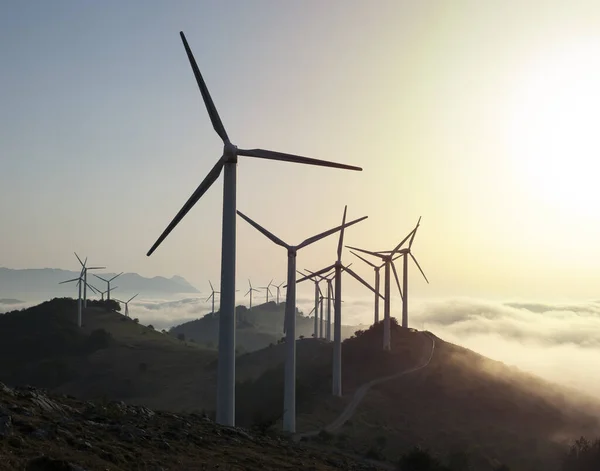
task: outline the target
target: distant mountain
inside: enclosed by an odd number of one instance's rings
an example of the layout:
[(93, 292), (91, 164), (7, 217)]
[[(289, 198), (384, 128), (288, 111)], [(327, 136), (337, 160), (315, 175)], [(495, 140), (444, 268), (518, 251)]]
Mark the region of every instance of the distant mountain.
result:
[(24, 301), (22, 301), (15, 299), (7, 298), (3, 298), (1, 299), (0, 300), (0, 304), (9, 305), (20, 304)]
[[(59, 285), (59, 282), (79, 277), (79, 271), (74, 271), (51, 268), (35, 269), (13, 269), (0, 267), (0, 294), (7, 295), (13, 293), (17, 294), (53, 293), (57, 295), (66, 295), (73, 296), (75, 289), (72, 285)], [(111, 284), (118, 287), (119, 292), (138, 292), (146, 294), (200, 293), (197, 289), (181, 276), (174, 276), (170, 278), (159, 276), (151, 278), (143, 277), (136, 273), (124, 273)], [(106, 283), (88, 272), (88, 282), (102, 291), (106, 290)], [(107, 279), (117, 274), (95, 271), (93, 273)]]

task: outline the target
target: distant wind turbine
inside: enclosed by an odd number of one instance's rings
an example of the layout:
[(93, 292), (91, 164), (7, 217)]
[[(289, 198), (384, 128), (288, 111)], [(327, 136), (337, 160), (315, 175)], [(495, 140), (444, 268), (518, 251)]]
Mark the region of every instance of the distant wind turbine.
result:
[[(314, 325), (314, 335), (313, 333), (314, 338), (320, 338), (319, 331), (319, 297), (322, 297), (322, 293), (319, 286), (319, 276), (315, 276), (311, 278), (315, 286), (314, 301), (314, 306), (310, 313), (315, 312)], [(304, 272), (298, 271), (296, 272), (302, 276), (302, 277), (306, 276)], [(322, 322), (322, 311), (321, 313), (321, 324)]]
[(272, 285), (273, 279), (271, 279), (271, 280), (267, 286), (265, 287), (260, 287), (258, 288), (266, 290), (266, 303), (270, 302), (269, 301), (269, 295), (270, 293), (272, 297), (272, 293), (270, 291), (270, 286)]
[(391, 300), (390, 272), (393, 270), (394, 275), (401, 297), (403, 296), (395, 266), (393, 262), (396, 254), (401, 248), (404, 243), (409, 240), (415, 230), (414, 228), (392, 251), (383, 251), (375, 252), (350, 246), (346, 246), (347, 248), (377, 257), (383, 260), (385, 268), (384, 277), (385, 275), (384, 284), (384, 332), (383, 347), (386, 351), (391, 349), (391, 329), (390, 322)]
[(276, 298), (276, 303), (279, 304), (280, 290), (281, 286), (285, 283), (283, 282), (278, 285), (273, 285), (276, 289), (277, 293)]
[(87, 262), (87, 257), (86, 257), (84, 262), (82, 262), (79, 256), (78, 256), (75, 251), (74, 253), (82, 267), (83, 271), (83, 278), (84, 282), (83, 289), (83, 307), (87, 309), (87, 285), (88, 287), (87, 278), (87, 271), (90, 270), (104, 269), (107, 267), (88, 267), (86, 266)]
[(358, 167), (262, 149), (240, 149), (231, 142), (219, 115), (184, 34), (180, 32), (182, 41), (214, 129), (224, 143), (223, 154), (205, 178), (148, 252), (149, 257), (217, 179), (224, 168), (221, 274), (221, 286), (222, 290), (219, 326), (219, 350), (218, 357), (216, 422), (222, 425), (235, 426), (235, 328), (236, 324), (235, 309), (236, 216), (236, 168), (238, 157), (242, 156), (330, 167), (358, 171), (363, 170)]
[[(110, 283), (115, 279), (124, 273), (122, 272), (118, 274), (109, 279), (104, 278), (94, 274), (96, 277), (106, 282), (107, 284), (107, 292), (106, 290), (107, 296), (107, 300), (108, 302), (111, 298), (110, 299), (111, 288)], [(117, 288), (112, 288), (113, 290)]]
[(285, 432), (295, 433), (296, 404), (295, 393), (296, 359), (296, 340), (295, 336), (296, 324), (296, 259), (297, 251), (334, 233), (366, 219), (366, 216), (321, 233), (307, 239), (295, 246), (289, 245), (239, 211), (236, 211), (240, 216), (256, 229), (276, 244), (286, 249), (288, 254), (288, 274), (284, 326), (286, 334), (286, 354), (284, 384), (284, 404), (283, 427)]
[(252, 306), (253, 292), (259, 292), (259, 290), (252, 287), (250, 280), (251, 279), (248, 279), (249, 289), (247, 293), (243, 296), (248, 296), (249, 294), (249, 309), (252, 309)]
[(209, 279), (209, 284), (211, 288), (211, 295), (206, 299), (206, 303), (207, 302), (212, 299), (212, 313), (214, 316), (215, 310), (215, 294), (220, 294), (220, 292), (219, 291), (215, 291), (212, 284)]
[[(379, 297), (386, 299), (380, 295), (380, 269), (385, 266), (385, 262), (380, 265), (374, 264), (356, 253), (352, 251), (350, 251), (352, 254), (373, 268), (375, 273), (375, 284), (374, 288), (375, 292), (374, 305), (374, 324), (379, 323)], [(403, 255), (398, 255), (400, 256), (394, 258), (393, 261), (401, 257)], [(401, 296), (402, 298), (402, 292), (400, 292)]]
[(139, 293), (138, 293), (133, 296), (127, 301), (122, 301), (118, 299), (114, 299), (117, 301), (121, 303), (125, 304), (125, 316), (128, 317), (129, 317), (129, 313), (128, 306), (129, 302), (131, 302), (134, 298), (138, 296)]

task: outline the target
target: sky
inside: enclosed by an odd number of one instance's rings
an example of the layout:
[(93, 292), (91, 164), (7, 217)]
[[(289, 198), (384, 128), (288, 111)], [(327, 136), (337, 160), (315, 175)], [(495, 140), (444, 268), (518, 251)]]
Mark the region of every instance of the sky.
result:
[[(339, 224), (346, 204), (349, 219), (369, 215), (368, 219), (347, 230), (344, 242), (371, 250), (392, 249), (423, 218), (412, 250), (431, 282), (427, 285), (412, 265), (410, 269), (410, 300), (425, 302), (454, 297), (509, 301), (564, 302), (598, 300), (600, 241), (598, 165), (599, 136), (594, 127), (600, 113), (600, 10), (599, 2), (361, 1), (150, 1), (111, 1), (3, 2), (0, 6), (0, 266), (15, 268), (51, 267), (77, 269), (73, 250), (112, 271), (136, 272), (146, 276), (182, 275), (206, 294), (209, 280), (218, 285), (220, 266), (222, 176), (150, 258), (146, 252), (219, 158), (223, 147), (210, 122), (178, 34), (184, 31), (233, 143), (244, 148), (260, 147), (361, 166), (362, 173), (241, 157), (238, 166), (238, 209), (292, 245)], [(285, 281), (286, 252), (238, 218), (236, 284), (244, 290), (250, 277), (256, 285)], [(333, 236), (298, 252), (298, 268), (316, 269), (334, 262), (337, 239)], [(342, 260), (371, 282), (372, 270), (345, 251)], [(351, 297), (370, 297), (360, 285), (348, 279), (343, 287)], [(310, 298), (311, 286), (301, 286), (298, 295)]]

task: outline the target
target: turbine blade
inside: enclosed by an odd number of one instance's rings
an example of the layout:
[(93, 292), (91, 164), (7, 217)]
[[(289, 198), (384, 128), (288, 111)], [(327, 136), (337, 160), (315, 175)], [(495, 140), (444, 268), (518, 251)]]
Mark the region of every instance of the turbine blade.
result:
[(61, 284), (67, 283), (71, 282), (78, 281), (81, 279), (79, 278), (74, 278), (74, 279), (63, 281), (58, 283)]
[(310, 312), (309, 312), (307, 316), (310, 316), (315, 310), (314, 306)]
[(85, 283), (87, 287), (91, 289), (95, 294), (99, 293), (99, 291), (94, 287), (90, 284), (86, 282), (87, 283)]
[(248, 292), (243, 296), (247, 296), (251, 291), (252, 290), (248, 290)]
[(304, 281), (308, 279), (311, 279), (316, 276), (319, 276), (329, 271), (336, 266), (333, 264), (320, 270), (316, 272), (310, 272), (310, 275), (306, 275), (300, 279), (296, 280), (296, 284), (297, 283)]
[(350, 251), (350, 253), (362, 260), (364, 262), (371, 266), (371, 267), (376, 268), (377, 266), (364, 258), (356, 253), (352, 251)]
[(238, 149), (238, 155), (274, 160), (305, 164), (329, 167), (351, 170), (362, 171), (362, 168), (334, 162), (305, 157), (292, 154), (284, 153), (262, 149)]
[(119, 286), (113, 286), (115, 287), (111, 287), (110, 291), (112, 292), (113, 291), (119, 288), (117, 287)]
[(219, 158), (219, 160), (180, 210), (152, 247), (148, 252), (146, 256), (150, 256), (189, 211), (210, 187), (219, 176), (223, 167), (223, 160)]
[(209, 284), (211, 288), (212, 291), (214, 291), (213, 285), (212, 284), (210, 280), (209, 279)]
[(424, 278), (429, 285), (429, 282), (426, 276), (420, 266), (418, 262), (414, 256), (409, 252), (410, 255), (415, 263), (419, 269)]
[[(341, 257), (343, 245), (344, 227), (342, 227), (342, 229), (340, 232), (339, 243), (338, 241), (337, 258), (338, 262), (341, 262)], [(342, 222), (342, 226), (343, 226), (345, 225), (347, 209), (347, 205), (345, 205)]]
[(413, 232), (413, 234), (409, 242), (408, 248), (410, 249), (414, 240), (416, 233), (420, 224), (421, 218), (421, 216), (420, 216)]
[(393, 255), (397, 252), (406, 241), (412, 236), (416, 229), (417, 228), (415, 228), (397, 245), (395, 249), (390, 252)]
[(86, 265), (87, 263), (88, 257), (86, 257), (83, 264), (83, 268), (86, 269)]
[(127, 301), (127, 303), (131, 302), (134, 298), (138, 296), (139, 293), (136, 294)]
[(190, 63), (209, 115), (214, 129), (221, 138), (224, 143), (229, 141), (229, 139), (213, 101), (190, 48), (183, 32), (179, 32)]
[(366, 287), (374, 293), (375, 293), (375, 291), (373, 287), (369, 284), (361, 277), (348, 267), (345, 267), (347, 272)]
[(255, 222), (238, 210), (237, 214), (245, 220), (256, 229), (276, 244), (281, 246), (287, 249), (290, 247), (284, 242), (273, 234)]
[(208, 298), (207, 298), (205, 302), (207, 302), (214, 296), (214, 292), (212, 293), (211, 294)]
[(346, 246), (346, 248), (348, 248), (354, 250), (371, 255), (381, 258), (383, 258), (386, 256), (381, 253), (375, 252), (374, 252), (362, 249), (355, 247), (350, 246)]
[(122, 272), (118, 274), (111, 278), (109, 281), (112, 281), (124, 273)]
[(350, 222), (334, 228), (312, 237), (307, 239), (297, 246), (297, 250), (311, 244), (338, 231), (342, 230), (346, 227), (349, 227), (369, 217), (364, 215), (364, 217), (354, 220)]
[(106, 267), (87, 267), (86, 269), (88, 270), (101, 269), (106, 269)]
[(82, 267), (84, 267), (84, 263), (82, 262), (80, 258), (75, 251), (74, 253)]
[(400, 295), (401, 299), (403, 299), (403, 294), (400, 285), (399, 279), (395, 265), (392, 261), (391, 264), (393, 271), (394, 275), (397, 285)]

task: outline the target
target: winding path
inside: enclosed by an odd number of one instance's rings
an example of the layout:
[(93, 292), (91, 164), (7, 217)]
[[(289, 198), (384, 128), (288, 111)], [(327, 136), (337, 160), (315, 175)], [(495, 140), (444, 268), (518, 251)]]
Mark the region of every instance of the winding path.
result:
[[(328, 432), (334, 432), (346, 423), (354, 414), (357, 407), (370, 389), (374, 386), (389, 381), (393, 380), (422, 369), (428, 366), (434, 354), (435, 348), (435, 338), (427, 333), (421, 333), (431, 341), (431, 351), (421, 364), (394, 374), (383, 377), (377, 378), (366, 383), (359, 387), (355, 392), (351, 402), (346, 407), (342, 413), (331, 423), (322, 429)], [(309, 437), (318, 435), (321, 430), (318, 430), (295, 434), (294, 439), (299, 440), (304, 437)]]

